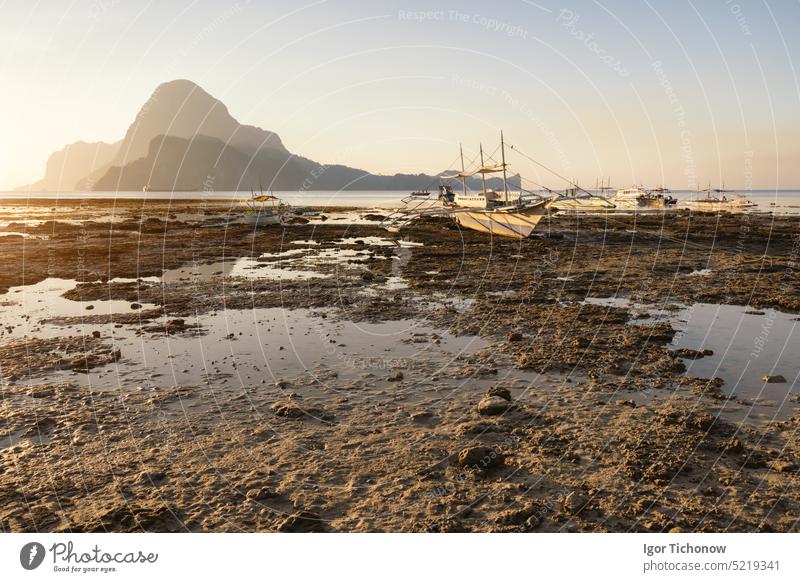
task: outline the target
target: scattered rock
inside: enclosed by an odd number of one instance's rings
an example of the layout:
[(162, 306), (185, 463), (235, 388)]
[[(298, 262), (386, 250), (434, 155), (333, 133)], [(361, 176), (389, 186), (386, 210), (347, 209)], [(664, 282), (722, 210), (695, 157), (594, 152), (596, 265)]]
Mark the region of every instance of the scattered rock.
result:
[(137, 310), (142, 309), (143, 306), (141, 304), (137, 303), (133, 303), (129, 306), (133, 310)]
[(305, 416), (305, 410), (293, 402), (286, 402), (282, 403), (275, 403), (270, 409), (278, 416), (289, 418), (299, 418)]
[(502, 452), (487, 446), (474, 446), (463, 449), (458, 456), (458, 463), (463, 467), (472, 469), (476, 471), (481, 472), (503, 465), (505, 458)]
[(675, 357), (694, 360), (713, 355), (713, 350), (708, 349), (696, 350), (688, 348), (681, 348), (670, 351)]
[(767, 466), (774, 472), (783, 473), (792, 473), (797, 472), (797, 468), (798, 468), (796, 464), (786, 460), (775, 460), (767, 462)]
[(281, 521), (276, 528), (277, 532), (296, 533), (320, 532), (325, 530), (325, 525), (319, 515), (313, 512), (303, 510), (290, 515)]
[(588, 498), (584, 495), (577, 491), (572, 491), (563, 499), (562, 504), (563, 509), (568, 513), (572, 515), (575, 515), (579, 513), (583, 510), (588, 502)]
[(518, 342), (523, 340), (524, 338), (523, 334), (519, 332), (509, 332), (507, 338), (509, 342)]
[(479, 414), (486, 416), (492, 416), (504, 413), (509, 407), (509, 401), (506, 399), (499, 396), (490, 396), (481, 400), (478, 404), (477, 409)]
[(766, 375), (762, 377), (762, 381), (769, 383), (786, 383), (786, 378), (782, 375)]
[(503, 399), (509, 402), (512, 400), (510, 390), (504, 387), (493, 386), (486, 392), (486, 397), (490, 397), (495, 396)]
[(246, 498), (251, 500), (258, 501), (266, 499), (276, 497), (276, 492), (269, 487), (263, 486), (264, 487), (255, 488), (248, 490), (246, 494)]

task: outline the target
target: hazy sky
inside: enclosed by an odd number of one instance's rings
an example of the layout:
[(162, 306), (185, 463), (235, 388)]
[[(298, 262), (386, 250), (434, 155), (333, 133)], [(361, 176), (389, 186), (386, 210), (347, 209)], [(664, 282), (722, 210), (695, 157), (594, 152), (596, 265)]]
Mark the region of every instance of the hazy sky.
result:
[[(278, 132), (290, 150), (319, 161), (344, 163), (378, 173), (437, 172), (451, 165), (460, 141), (471, 156), (481, 141), (493, 151), (501, 128), (511, 144), (563, 174), (592, 185), (599, 176), (610, 176), (614, 185), (665, 183), (676, 190), (725, 180), (730, 187), (800, 188), (800, 86), (798, 79), (800, 5), (798, 1), (655, 0), (618, 2), (513, 0), (469, 2), (319, 0), (270, 1), (0, 0), (0, 188), (9, 189), (41, 178), (48, 155), (71, 141), (117, 141), (159, 82), (188, 78), (224, 102), (237, 120)], [(564, 185), (512, 152), (508, 161), (529, 179), (552, 186)]]

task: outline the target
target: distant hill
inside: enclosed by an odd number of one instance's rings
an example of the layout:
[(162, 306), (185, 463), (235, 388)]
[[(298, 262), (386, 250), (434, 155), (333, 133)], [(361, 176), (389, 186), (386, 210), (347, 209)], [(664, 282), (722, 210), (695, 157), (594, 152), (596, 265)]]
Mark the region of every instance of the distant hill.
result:
[[(225, 105), (191, 81), (176, 80), (161, 84), (142, 107), (121, 141), (113, 144), (77, 142), (52, 155), (48, 161), (44, 179), (18, 190), (37, 191), (138, 191), (146, 186), (155, 191), (218, 191), (249, 190), (260, 186), (273, 190), (409, 190), (437, 187), (438, 176), (398, 174), (392, 176), (374, 175), (364, 170), (340, 165), (327, 165), (290, 153), (277, 134), (257, 127), (241, 124), (230, 115)], [(510, 177), (512, 187), (519, 187), (519, 177)], [(470, 179), (470, 188), (478, 187), (480, 180)], [(488, 181), (493, 187), (500, 186), (496, 178)]]
[(27, 191), (45, 191), (52, 192), (82, 190), (90, 190), (91, 186), (87, 182), (88, 178), (99, 171), (105, 173), (118, 150), (119, 142), (112, 144), (101, 142), (91, 143), (77, 142), (68, 145), (51, 155), (47, 161), (44, 178), (34, 183), (17, 189)]

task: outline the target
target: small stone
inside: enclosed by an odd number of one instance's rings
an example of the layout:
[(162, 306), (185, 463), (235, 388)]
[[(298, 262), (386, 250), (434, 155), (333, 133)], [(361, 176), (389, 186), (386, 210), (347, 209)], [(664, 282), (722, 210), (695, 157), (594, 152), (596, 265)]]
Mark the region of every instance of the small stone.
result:
[(562, 505), (565, 511), (572, 515), (576, 515), (585, 507), (588, 502), (588, 498), (577, 491), (572, 491), (563, 499)]
[(636, 407), (636, 404), (634, 400), (630, 399), (619, 399), (615, 401), (615, 404), (619, 406), (623, 406)]
[(142, 305), (138, 303), (133, 303), (129, 306), (133, 310), (138, 310), (142, 308)]
[(524, 338), (523, 334), (519, 332), (509, 332), (507, 338), (509, 342), (518, 342), (523, 340)]
[(143, 471), (138, 478), (139, 482), (147, 485), (156, 484), (166, 479), (166, 476), (164, 472), (156, 469), (149, 469)]
[(797, 471), (797, 465), (789, 461), (783, 460), (774, 460), (766, 462), (768, 466), (773, 472), (784, 473), (792, 473)]
[(304, 510), (293, 514), (287, 517), (278, 524), (276, 529), (280, 532), (318, 532), (324, 530), (324, 524), (319, 515), (313, 512)]
[(495, 396), (503, 399), (509, 402), (513, 399), (510, 392), (507, 388), (503, 387), (493, 386), (486, 392), (486, 397), (490, 397)]
[(762, 377), (762, 381), (769, 383), (786, 383), (786, 378), (782, 375), (766, 375)]
[(487, 446), (475, 446), (463, 449), (458, 456), (458, 462), (462, 467), (471, 468), (477, 471), (485, 471), (491, 468), (499, 466), (504, 463), (504, 456), (502, 452)]
[(497, 396), (490, 396), (480, 401), (477, 407), (478, 413), (485, 416), (492, 416), (501, 414), (509, 408), (509, 402), (504, 398)]
[(268, 487), (260, 487), (248, 490), (246, 494), (246, 498), (251, 500), (258, 501), (274, 497), (276, 495), (275, 491)]
[(86, 310), (93, 310), (94, 308), (94, 306), (92, 305), (87, 305), (86, 308)]
[(274, 413), (278, 416), (289, 418), (299, 418), (305, 415), (305, 412), (302, 408), (291, 402), (286, 403), (276, 403), (271, 408)]
[(434, 417), (433, 413), (429, 411), (420, 411), (411, 413), (410, 418), (412, 422), (424, 422), (430, 420)]
[(388, 381), (392, 382), (401, 381), (405, 378), (403, 372), (398, 370), (398, 371), (394, 372), (394, 374), (388, 378)]
[(92, 336), (95, 338), (100, 338), (101, 336), (101, 332), (96, 330), (92, 332)]

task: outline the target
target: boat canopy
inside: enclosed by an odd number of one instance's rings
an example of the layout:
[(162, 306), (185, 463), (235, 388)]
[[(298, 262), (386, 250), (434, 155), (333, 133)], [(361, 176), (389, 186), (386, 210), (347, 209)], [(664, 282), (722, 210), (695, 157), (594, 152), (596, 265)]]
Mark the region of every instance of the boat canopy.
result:
[(504, 168), (504, 164), (495, 164), (491, 165), (483, 165), (472, 171), (464, 171), (454, 174), (441, 176), (442, 179), (456, 179), (467, 178), (479, 174), (485, 174), (502, 172)]

